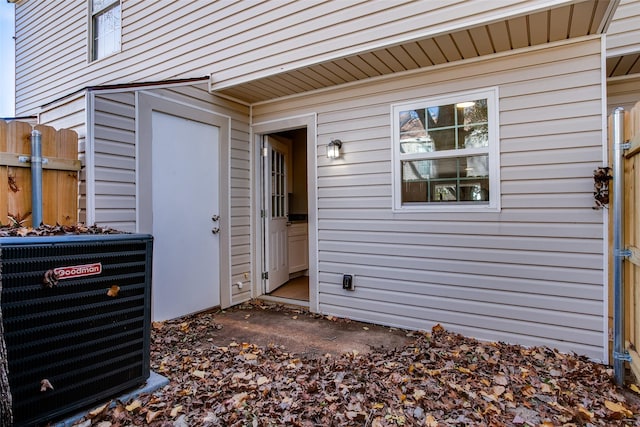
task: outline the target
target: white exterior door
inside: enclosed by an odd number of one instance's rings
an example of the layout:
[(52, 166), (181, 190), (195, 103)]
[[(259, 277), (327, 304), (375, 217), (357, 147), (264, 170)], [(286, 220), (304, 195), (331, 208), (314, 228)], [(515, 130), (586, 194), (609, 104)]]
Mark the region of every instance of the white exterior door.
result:
[(219, 178), (218, 174), (219, 156), (219, 129), (211, 125), (159, 112), (152, 111), (152, 199), (154, 247), (152, 281), (153, 320), (165, 320), (196, 312), (220, 305), (219, 212)]
[(268, 278), (266, 286), (266, 293), (271, 292), (288, 281), (289, 274), (287, 236), (288, 210), (287, 167), (288, 147), (270, 137), (266, 136), (267, 154), (265, 161), (265, 200), (267, 207), (266, 229), (267, 242), (265, 246), (268, 248), (266, 259), (268, 267)]

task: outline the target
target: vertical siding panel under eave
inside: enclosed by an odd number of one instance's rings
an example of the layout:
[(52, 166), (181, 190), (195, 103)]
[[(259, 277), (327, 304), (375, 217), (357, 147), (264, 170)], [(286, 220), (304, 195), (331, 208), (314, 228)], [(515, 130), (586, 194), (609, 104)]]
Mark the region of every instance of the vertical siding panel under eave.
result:
[[(231, 117), (230, 141), (230, 194), (231, 228), (230, 232), (231, 250), (231, 283), (243, 282), (245, 286), (241, 290), (236, 286), (232, 286), (232, 304), (238, 304), (251, 298), (251, 277), (252, 268), (251, 256), (252, 252), (251, 239), (251, 182), (249, 130), (249, 109), (245, 106), (210, 94), (206, 83), (202, 84), (182, 86), (169, 89), (155, 89), (155, 93), (169, 99), (198, 108), (223, 114)], [(245, 273), (249, 273), (249, 278), (245, 278)]]
[[(424, 330), (439, 322), (453, 330), (480, 338), (556, 347), (564, 351), (576, 351), (596, 359), (605, 359), (603, 259), (603, 215), (592, 209), (592, 171), (602, 164), (601, 104), (600, 41), (595, 39), (460, 64), (373, 81), (303, 97), (254, 106), (254, 121), (262, 122), (293, 114), (318, 113), (318, 144), (323, 146), (335, 136), (343, 140), (342, 158), (331, 162), (323, 155), (325, 147), (318, 147), (317, 169), (318, 181), (319, 308), (323, 313)], [(499, 86), (500, 108), (502, 211), (493, 213), (395, 213), (391, 211), (390, 104), (490, 86)], [(340, 285), (344, 273), (356, 274), (355, 292), (343, 291)]]
[(119, 230), (134, 232), (136, 228), (136, 180), (135, 95), (133, 91), (116, 93), (96, 93), (94, 100), (94, 153), (95, 175), (95, 220), (96, 224), (109, 226)]

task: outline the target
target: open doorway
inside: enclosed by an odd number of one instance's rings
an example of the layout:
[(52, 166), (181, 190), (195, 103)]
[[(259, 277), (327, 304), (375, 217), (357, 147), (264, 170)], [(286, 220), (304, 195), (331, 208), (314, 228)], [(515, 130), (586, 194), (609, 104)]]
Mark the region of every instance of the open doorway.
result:
[(263, 186), (262, 186), (264, 254), (263, 260), (264, 282), (263, 294), (279, 299), (299, 303), (309, 303), (309, 229), (307, 161), (307, 128), (302, 128), (267, 134), (263, 136)]

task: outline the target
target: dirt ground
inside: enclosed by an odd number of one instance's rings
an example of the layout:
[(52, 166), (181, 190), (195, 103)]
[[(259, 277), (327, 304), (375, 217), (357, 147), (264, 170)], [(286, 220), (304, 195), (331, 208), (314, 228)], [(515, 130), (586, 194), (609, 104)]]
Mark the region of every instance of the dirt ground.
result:
[(212, 342), (223, 347), (231, 342), (250, 343), (261, 346), (275, 345), (288, 352), (303, 355), (307, 357), (321, 356), (327, 354), (337, 355), (354, 351), (364, 354), (374, 349), (392, 349), (407, 345), (411, 340), (412, 334), (400, 329), (336, 318), (331, 321), (318, 321), (322, 316), (314, 316), (302, 309), (298, 309), (294, 306), (282, 306), (266, 303), (262, 304), (254, 302), (250, 304), (244, 304), (229, 310), (215, 312), (216, 327), (211, 334)]

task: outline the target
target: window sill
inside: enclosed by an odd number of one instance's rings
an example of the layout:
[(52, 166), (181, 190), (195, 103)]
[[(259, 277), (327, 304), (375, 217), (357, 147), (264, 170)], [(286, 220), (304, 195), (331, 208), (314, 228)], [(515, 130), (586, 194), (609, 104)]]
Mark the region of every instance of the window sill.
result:
[(116, 51), (104, 56), (104, 57), (99, 58), (95, 59), (90, 59), (88, 62), (89, 65), (91, 65), (99, 63), (107, 60), (121, 53), (122, 53), (122, 49), (117, 51)]
[(479, 205), (467, 204), (445, 205), (424, 205), (404, 205), (400, 207), (394, 207), (393, 212), (401, 214), (404, 213), (453, 213), (455, 212), (462, 213), (491, 212), (493, 213), (502, 211), (501, 210), (500, 206), (492, 205)]

